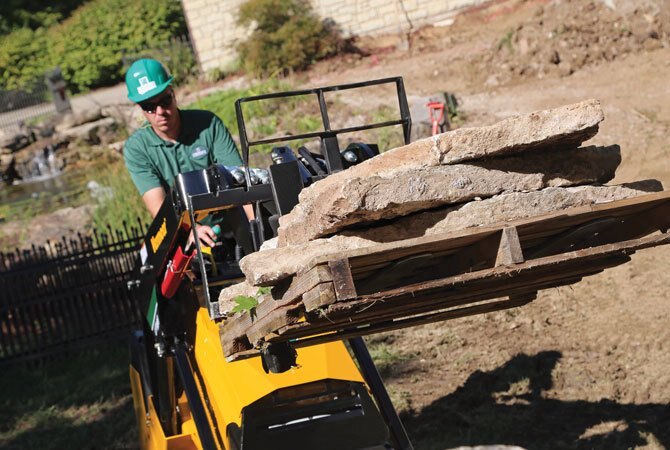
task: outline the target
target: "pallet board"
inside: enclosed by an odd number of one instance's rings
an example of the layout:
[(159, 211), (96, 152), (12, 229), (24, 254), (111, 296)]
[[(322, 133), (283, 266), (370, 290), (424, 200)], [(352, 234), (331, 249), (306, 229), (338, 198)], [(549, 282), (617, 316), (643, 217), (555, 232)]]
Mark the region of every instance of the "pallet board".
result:
[(637, 250), (670, 243), (670, 193), (666, 191), (625, 200), (572, 209), (533, 218), (446, 234), (404, 240), (315, 258), (304, 271), (274, 287), (252, 315), (247, 313), (230, 318), (221, 324), (221, 338), (225, 356), (230, 360), (252, 356), (263, 342), (292, 341), (295, 346), (307, 345), (520, 306), (534, 299), (538, 290), (575, 283), (585, 277), (629, 261), (629, 256)]

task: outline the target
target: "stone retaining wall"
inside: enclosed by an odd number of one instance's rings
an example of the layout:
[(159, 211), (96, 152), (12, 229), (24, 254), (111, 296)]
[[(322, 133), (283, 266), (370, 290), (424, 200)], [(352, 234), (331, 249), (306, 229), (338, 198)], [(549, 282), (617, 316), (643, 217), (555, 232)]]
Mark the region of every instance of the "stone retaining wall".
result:
[[(406, 32), (411, 26), (415, 29), (421, 26), (438, 23), (450, 18), (460, 9), (485, 2), (485, 0), (311, 0), (315, 9), (321, 17), (334, 20), (346, 36), (357, 35), (370, 35)], [(204, 71), (225, 67), (235, 59), (234, 45), (236, 40), (243, 39), (248, 31), (236, 26), (236, 18), (237, 10), (244, 0), (182, 0), (184, 10), (194, 45), (201, 67)]]

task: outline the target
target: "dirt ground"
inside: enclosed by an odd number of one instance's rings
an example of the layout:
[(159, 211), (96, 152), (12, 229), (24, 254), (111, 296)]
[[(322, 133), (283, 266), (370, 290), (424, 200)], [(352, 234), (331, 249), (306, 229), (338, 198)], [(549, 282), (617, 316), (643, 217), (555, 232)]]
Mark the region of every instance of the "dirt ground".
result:
[[(530, 449), (583, 448), (670, 448), (670, 303), (667, 298), (669, 247), (640, 251), (630, 263), (586, 279), (576, 285), (541, 292), (536, 301), (522, 308), (394, 332), (368, 339), (416, 449), (442, 449), (465, 445), (508, 444)], [(369, 56), (350, 56), (323, 63), (310, 73), (309, 85), (323, 85), (402, 75), (409, 95), (429, 96), (446, 91), (457, 94), (465, 126), (488, 125), (508, 116), (592, 98), (602, 101), (606, 118), (592, 144), (620, 144), (623, 160), (613, 184), (655, 178), (670, 188), (670, 43), (668, 38), (670, 1), (563, 1), (502, 1), (459, 17), (451, 27), (421, 29), (411, 38), (411, 52), (388, 50), (398, 36), (366, 42)]]

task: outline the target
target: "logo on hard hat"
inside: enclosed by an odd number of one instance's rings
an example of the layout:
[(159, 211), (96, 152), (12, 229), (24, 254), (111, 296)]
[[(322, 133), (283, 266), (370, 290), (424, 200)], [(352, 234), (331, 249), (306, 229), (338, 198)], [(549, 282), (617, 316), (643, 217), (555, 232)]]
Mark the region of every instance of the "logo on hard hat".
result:
[(143, 77), (139, 78), (139, 85), (137, 88), (138, 94), (142, 95), (151, 90), (152, 89), (156, 88), (156, 82), (154, 81), (149, 81), (148, 77), (144, 76), (146, 77)]

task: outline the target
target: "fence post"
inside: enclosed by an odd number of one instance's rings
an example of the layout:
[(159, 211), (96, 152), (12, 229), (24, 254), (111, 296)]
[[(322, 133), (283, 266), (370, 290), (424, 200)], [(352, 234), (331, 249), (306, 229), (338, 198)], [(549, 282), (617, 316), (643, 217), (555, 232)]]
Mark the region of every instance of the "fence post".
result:
[(57, 66), (52, 70), (47, 72), (45, 77), (47, 86), (51, 94), (55, 107), (57, 113), (63, 113), (71, 111), (72, 109), (66, 90), (67, 85), (62, 75), (61, 69)]

